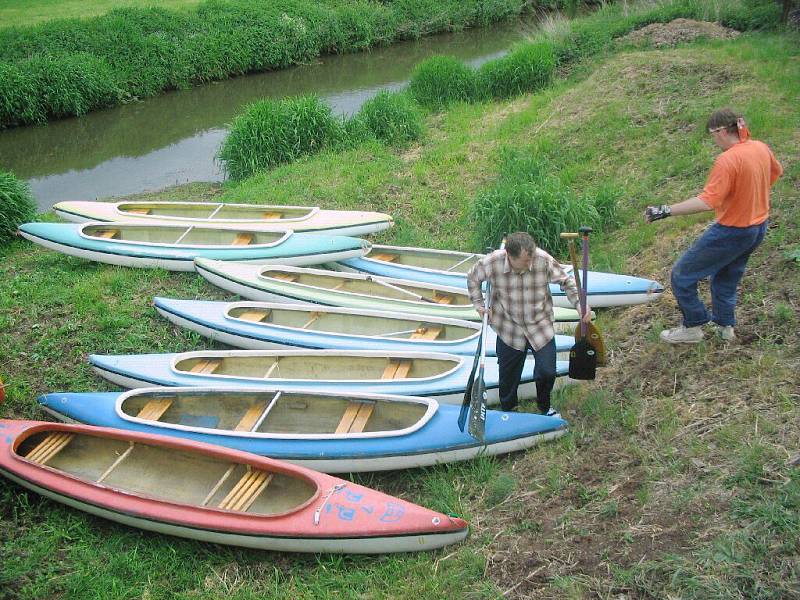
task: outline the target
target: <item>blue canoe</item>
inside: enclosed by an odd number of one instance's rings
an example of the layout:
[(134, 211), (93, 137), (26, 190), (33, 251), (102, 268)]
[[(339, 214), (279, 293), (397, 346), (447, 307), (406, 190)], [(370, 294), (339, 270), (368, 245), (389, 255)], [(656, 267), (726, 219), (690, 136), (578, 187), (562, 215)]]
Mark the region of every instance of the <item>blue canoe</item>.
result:
[[(228, 350), (161, 354), (117, 355), (90, 355), (89, 360), (98, 374), (122, 387), (133, 388), (158, 386), (179, 387), (235, 387), (254, 388), (273, 387), (288, 390), (302, 389), (322, 392), (386, 394), (431, 397), (446, 403), (461, 403), (473, 362), (472, 357), (434, 353), (339, 350)], [(497, 358), (487, 357), (485, 379), (489, 404), (499, 403)], [(529, 356), (524, 367), (519, 393), (521, 399), (535, 397), (535, 384), (533, 380), (534, 362)], [(558, 375), (566, 375), (569, 367), (567, 361), (559, 361), (557, 367)]]
[[(456, 288), (466, 288), (466, 273), (484, 255), (436, 249), (374, 245), (366, 255), (344, 260), (330, 266), (336, 269), (354, 272), (361, 272), (383, 277), (401, 279)], [(588, 271), (588, 302), (593, 308), (639, 304), (657, 299), (663, 292), (663, 286), (653, 280), (626, 275)], [(550, 288), (555, 306), (573, 308), (558, 285), (551, 284)], [(564, 264), (565, 271), (571, 273), (572, 267)]]
[(45, 410), (61, 420), (156, 434), (165, 434), (224, 446), (287, 461), (323, 472), (356, 472), (409, 468), (469, 459), (481, 453), (493, 455), (525, 449), (543, 440), (558, 437), (566, 431), (566, 422), (559, 418), (526, 413), (487, 412), (485, 447), (457, 426), (459, 406), (441, 404), (429, 398), (371, 395), (342, 395), (300, 391), (260, 390), (256, 391), (207, 388), (149, 388), (120, 393), (52, 393), (41, 396), (38, 401)]
[[(389, 311), (258, 302), (254, 301), (228, 302), (185, 300), (155, 297), (153, 303), (158, 312), (176, 325), (197, 332), (210, 339), (243, 349), (340, 349), (439, 352), (474, 356), (481, 328), (479, 323), (447, 318), (396, 314)], [(575, 339), (564, 335), (556, 335), (557, 352), (568, 352)], [(488, 356), (496, 356), (496, 333), (490, 328), (487, 333), (486, 350)]]
[(225, 229), (212, 226), (161, 224), (87, 222), (82, 224), (68, 223), (27, 223), (20, 226), (19, 231), (22, 236), (40, 245), (70, 255), (89, 260), (124, 266), (151, 268), (162, 268), (175, 271), (194, 271), (194, 258), (201, 258), (262, 264), (277, 264), (298, 266), (320, 264), (332, 259), (341, 260), (362, 255), (370, 248), (369, 243), (357, 238), (308, 234), (296, 234), (291, 231), (269, 232), (241, 229)]

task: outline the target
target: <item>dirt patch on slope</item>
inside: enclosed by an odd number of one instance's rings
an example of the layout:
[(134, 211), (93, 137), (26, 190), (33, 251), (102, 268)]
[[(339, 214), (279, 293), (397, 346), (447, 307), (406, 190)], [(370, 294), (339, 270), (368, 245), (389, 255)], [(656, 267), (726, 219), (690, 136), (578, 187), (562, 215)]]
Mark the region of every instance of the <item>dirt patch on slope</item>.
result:
[(740, 32), (725, 27), (717, 23), (698, 21), (687, 19), (676, 19), (668, 23), (653, 23), (620, 38), (619, 43), (624, 44), (632, 43), (637, 46), (644, 45), (651, 45), (658, 48), (675, 46), (680, 43), (691, 42), (699, 38), (714, 39), (732, 39), (739, 36)]

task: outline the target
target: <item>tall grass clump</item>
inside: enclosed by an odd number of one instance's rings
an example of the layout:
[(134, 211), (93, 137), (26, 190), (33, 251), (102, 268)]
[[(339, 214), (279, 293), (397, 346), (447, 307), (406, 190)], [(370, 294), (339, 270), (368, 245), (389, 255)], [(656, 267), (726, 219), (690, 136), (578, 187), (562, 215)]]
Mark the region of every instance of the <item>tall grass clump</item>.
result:
[(33, 220), (36, 215), (36, 206), (29, 187), (27, 183), (18, 179), (11, 172), (0, 171), (0, 245), (7, 243), (13, 238), (19, 225)]
[(457, 102), (470, 102), (476, 100), (477, 88), (477, 83), (475, 71), (452, 56), (435, 56), (424, 61), (417, 66), (412, 75), (409, 86), (409, 92), (420, 105), (429, 109), (438, 110)]
[[(559, 179), (551, 162), (544, 157), (526, 150), (506, 150), (501, 153), (500, 172), (493, 186), (478, 195), (472, 207), (476, 248), (483, 248), (497, 243), (505, 232), (526, 231), (532, 235), (539, 246), (552, 254), (563, 254), (566, 250), (566, 244), (559, 236), (564, 231), (576, 231), (582, 225), (597, 227), (602, 223), (598, 208), (590, 198), (579, 197)], [(608, 215), (614, 212), (607, 204), (612, 195), (608, 192), (603, 209)]]
[(490, 61), (481, 66), (478, 72), (478, 83), (482, 95), (497, 98), (506, 98), (529, 92), (533, 92), (543, 88), (550, 84), (555, 74), (556, 60), (552, 45), (549, 41), (543, 40), (517, 46), (508, 54), (501, 58)]
[(423, 117), (415, 103), (404, 93), (382, 91), (365, 103), (353, 119), (360, 121), (373, 136), (389, 145), (402, 146), (420, 138), (423, 132)]
[(25, 124), (45, 122), (47, 116), (42, 104), (34, 78), (28, 73), (14, 65), (0, 62), (0, 128)]
[(291, 162), (305, 155), (313, 154), (338, 143), (343, 135), (342, 122), (332, 114), (331, 109), (316, 96), (304, 96), (279, 100), (265, 100), (249, 105), (244, 113), (235, 119), (218, 155), (228, 177), (234, 180), (240, 180), (278, 165)]

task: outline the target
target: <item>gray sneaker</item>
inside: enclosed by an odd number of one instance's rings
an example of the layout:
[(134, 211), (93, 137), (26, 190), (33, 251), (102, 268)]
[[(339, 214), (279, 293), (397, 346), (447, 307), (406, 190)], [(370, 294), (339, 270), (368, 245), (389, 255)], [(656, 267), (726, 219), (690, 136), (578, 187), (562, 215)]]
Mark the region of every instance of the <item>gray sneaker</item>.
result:
[(558, 418), (561, 418), (561, 414), (553, 408), (552, 407), (547, 411), (546, 416)]
[(734, 329), (734, 327), (729, 325), (727, 326), (716, 325), (718, 333), (723, 341), (731, 342), (736, 340)]
[(682, 325), (676, 328), (665, 330), (660, 333), (660, 339), (664, 342), (672, 344), (689, 343), (699, 343), (704, 337), (703, 331), (701, 326), (691, 327), (686, 327)]

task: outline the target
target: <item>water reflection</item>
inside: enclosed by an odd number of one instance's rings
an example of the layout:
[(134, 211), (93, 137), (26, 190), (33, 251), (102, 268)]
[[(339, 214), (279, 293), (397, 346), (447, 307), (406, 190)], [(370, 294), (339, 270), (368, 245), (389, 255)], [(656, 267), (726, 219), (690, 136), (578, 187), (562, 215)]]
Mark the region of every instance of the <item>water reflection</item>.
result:
[(311, 64), (280, 71), (257, 74), (166, 94), (144, 102), (93, 113), (82, 118), (65, 119), (42, 126), (20, 128), (0, 132), (0, 167), (28, 180), (41, 210), (46, 210), (59, 200), (100, 198), (153, 190), (178, 183), (221, 180), (222, 175), (214, 156), (226, 133), (226, 127), (245, 105), (261, 99), (315, 93), (324, 99), (337, 114), (351, 114), (379, 90), (403, 88), (416, 63), (434, 54), (448, 54), (475, 65), (503, 54), (509, 46), (534, 29), (535, 23), (516, 21), (501, 27), (436, 36), (363, 53), (325, 57)]

